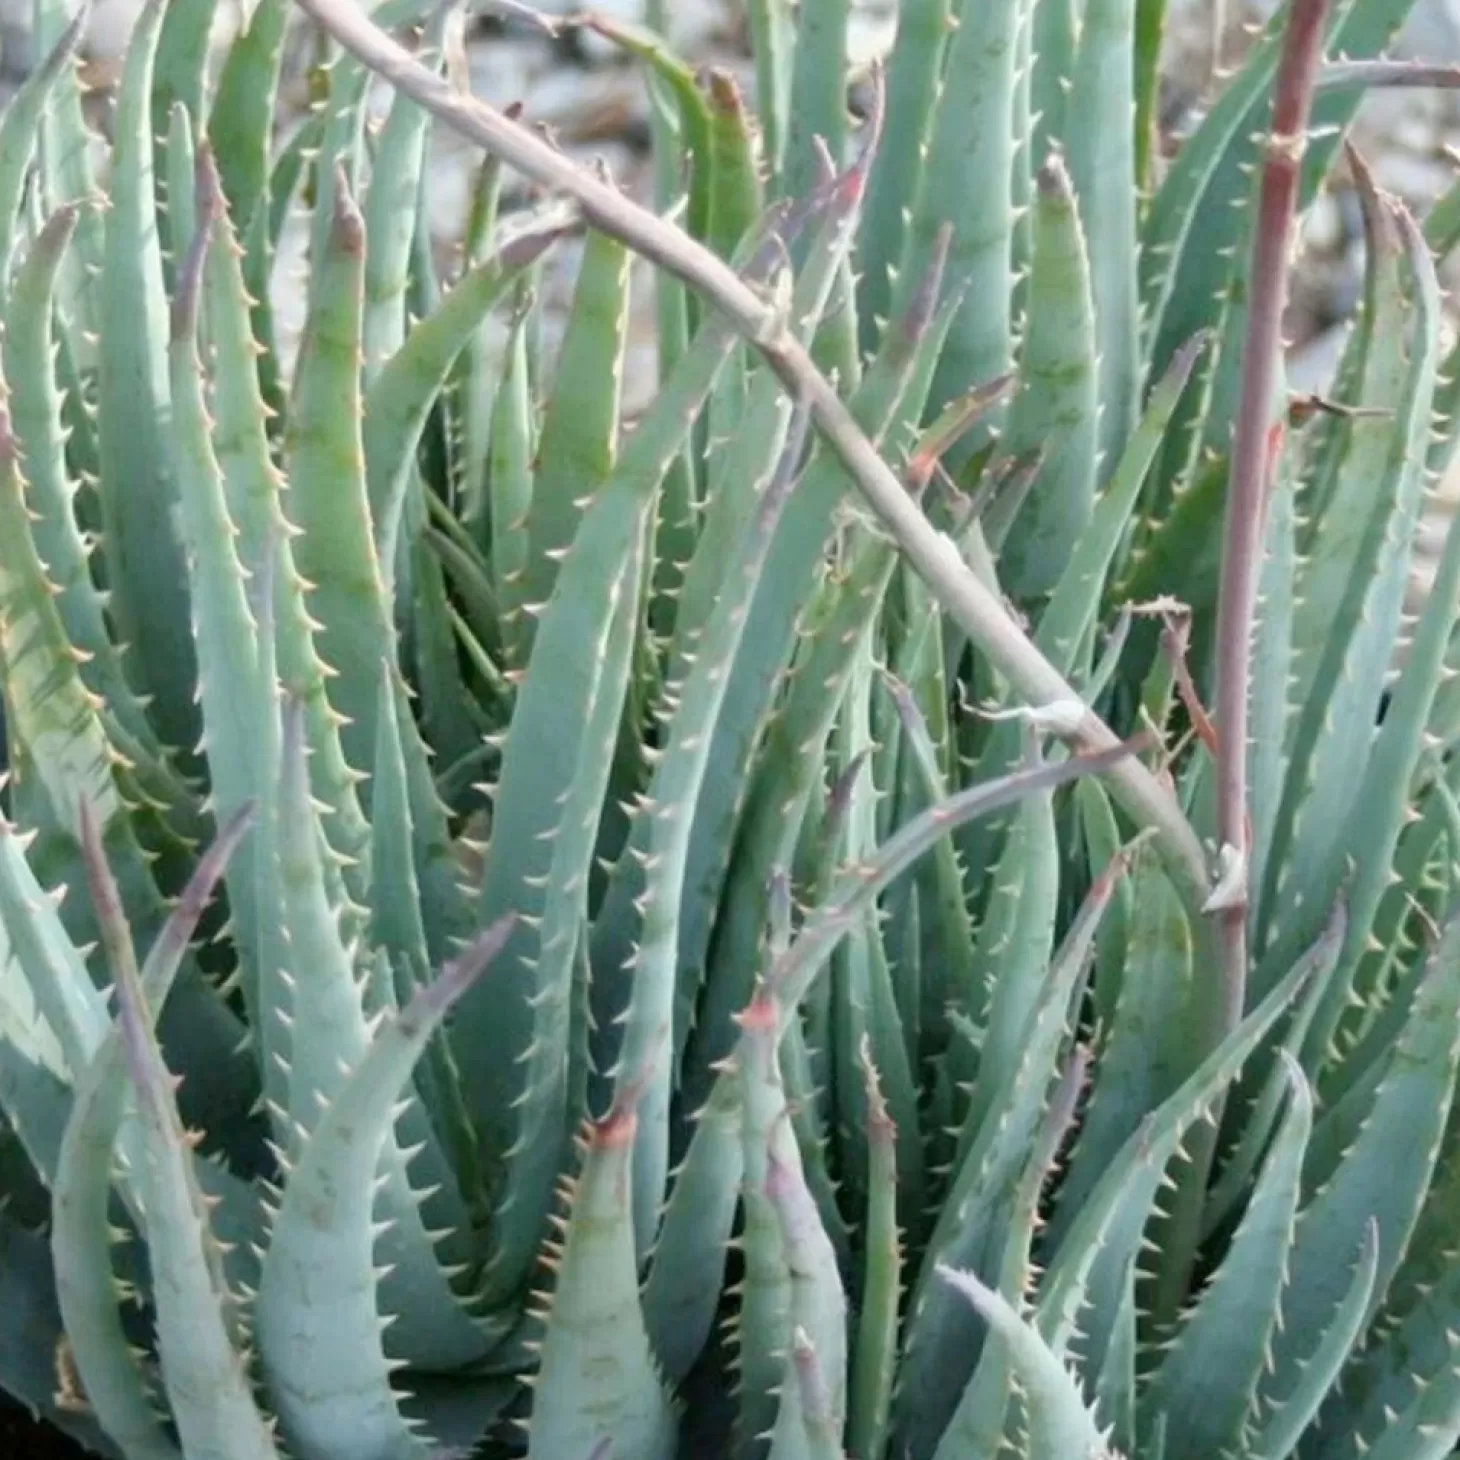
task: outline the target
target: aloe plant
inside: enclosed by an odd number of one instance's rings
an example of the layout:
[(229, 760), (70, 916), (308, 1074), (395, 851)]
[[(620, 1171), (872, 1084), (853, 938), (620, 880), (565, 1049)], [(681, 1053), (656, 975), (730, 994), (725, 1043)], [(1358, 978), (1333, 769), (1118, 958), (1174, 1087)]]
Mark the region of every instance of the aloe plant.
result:
[[(655, 206), (647, 209), (446, 80), (456, 6), (298, 0), (323, 39), (314, 114), (283, 136), (277, 92), (290, 0), (258, 0), (218, 69), (207, 64), (212, 5), (148, 0), (133, 36), (101, 169), (72, 64), (85, 13), (35, 0), (43, 63), (0, 120), (0, 667), (7, 780), (0, 796), (0, 1267), (0, 1385), (92, 1450), (130, 1460), (396, 1460), (453, 1453), (554, 1460), (1241, 1456), (1251, 1460), (1443, 1457), (1460, 1438), (1453, 1224), (1457, 1186), (1460, 529), (1451, 531), (1419, 618), (1401, 614), (1426, 487), (1454, 458), (1456, 360), (1443, 354), (1436, 263), (1455, 241), (1445, 204), (1421, 224), (1347, 155), (1367, 223), (1366, 291), (1330, 401), (1289, 411), (1279, 342), (1291, 237), (1329, 176), (1366, 84), (1446, 80), (1380, 63), (1408, 0), (1292, 0), (1157, 179), (1151, 130), (1163, 7), (1126, 0), (908, 0), (864, 115), (847, 109), (846, 0), (751, 4), (757, 96), (672, 54), (661, 25), (583, 17), (641, 68), (653, 103)], [(428, 227), (430, 127), (444, 122), (485, 149), (457, 274), (440, 279)], [(634, 253), (657, 265), (658, 391), (630, 427), (620, 401)], [(295, 360), (277, 340), (271, 292), (282, 231), (308, 199), (307, 325)], [(541, 350), (541, 273), (574, 233), (584, 242), (561, 349)], [(541, 201), (503, 213), (504, 167), (541, 186)], [(392, 88), (382, 125), (364, 121), (374, 78)]]

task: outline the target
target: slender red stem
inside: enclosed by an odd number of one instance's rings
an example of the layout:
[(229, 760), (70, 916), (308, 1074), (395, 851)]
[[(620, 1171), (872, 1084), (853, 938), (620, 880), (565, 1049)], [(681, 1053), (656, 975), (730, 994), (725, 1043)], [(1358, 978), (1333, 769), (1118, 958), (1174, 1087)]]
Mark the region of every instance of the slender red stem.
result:
[(1283, 323), (1301, 165), (1310, 111), (1323, 50), (1329, 0), (1292, 0), (1276, 82), (1271, 132), (1266, 141), (1251, 262), (1248, 325), (1242, 360), (1242, 390), (1231, 455), (1218, 614), (1216, 712), (1219, 747), (1217, 758), (1217, 814), (1219, 843), (1239, 857), (1243, 881), (1216, 911), (1222, 948), (1224, 1024), (1229, 1030), (1241, 1019), (1248, 971), (1246, 870), (1250, 854), (1247, 829), (1247, 750), (1252, 638), (1257, 583), (1270, 481), (1282, 443), (1282, 403), (1278, 398)]

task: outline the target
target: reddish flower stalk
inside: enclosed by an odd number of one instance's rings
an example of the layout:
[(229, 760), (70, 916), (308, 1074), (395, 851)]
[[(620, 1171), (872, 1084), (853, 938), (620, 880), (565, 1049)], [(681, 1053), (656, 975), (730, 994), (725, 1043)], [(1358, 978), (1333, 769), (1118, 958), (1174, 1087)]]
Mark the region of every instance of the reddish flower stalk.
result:
[(1214, 901), (1222, 952), (1224, 1025), (1229, 1030), (1240, 1020), (1244, 1005), (1248, 965), (1246, 876), (1250, 855), (1247, 828), (1247, 751), (1252, 639), (1256, 593), (1269, 489), (1282, 441), (1277, 395), (1284, 315), (1300, 173), (1311, 106), (1322, 58), (1329, 0), (1292, 0), (1276, 82), (1271, 132), (1266, 140), (1250, 273), (1249, 317), (1242, 362), (1242, 390), (1231, 455), (1218, 612), (1216, 718), (1219, 746), (1216, 763), (1218, 836), (1225, 861), (1241, 871)]

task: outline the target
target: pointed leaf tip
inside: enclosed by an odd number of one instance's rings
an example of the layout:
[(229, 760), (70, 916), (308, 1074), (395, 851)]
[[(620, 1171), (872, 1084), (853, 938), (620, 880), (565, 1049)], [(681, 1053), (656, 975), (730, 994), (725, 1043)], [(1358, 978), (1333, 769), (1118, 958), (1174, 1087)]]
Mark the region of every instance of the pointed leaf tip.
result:
[(76, 201), (69, 201), (60, 204), (55, 208), (36, 237), (33, 247), (47, 254), (59, 254), (66, 248), (80, 216), (82, 205)]
[(1041, 194), (1047, 198), (1062, 200), (1072, 200), (1072, 187), (1067, 167), (1061, 152), (1054, 149), (1039, 170), (1037, 184)]
[(334, 246), (345, 254), (363, 256), (365, 248), (365, 228), (363, 216), (351, 190), (349, 175), (343, 161), (337, 159), (334, 170), (333, 214), (331, 221), (331, 233)]
[(200, 860), (148, 955), (143, 981), (149, 988), (156, 987), (161, 971), (174, 969), (184, 956), (218, 883), (222, 878), (234, 854), (253, 825), (256, 803), (249, 801), (243, 804), (224, 825)]
[(998, 1294), (990, 1290), (974, 1273), (954, 1268), (945, 1262), (938, 1262), (935, 1266), (935, 1272), (944, 1282), (967, 1298), (981, 1315), (990, 1320), (1003, 1313)]
[(442, 1015), (484, 974), (506, 944), (517, 922), (517, 915), (509, 913), (495, 922), (475, 938), (459, 957), (446, 965), (436, 979), (422, 987), (398, 1017), (407, 1031)]
[(196, 207), (196, 226), (177, 276), (171, 310), (172, 340), (180, 342), (190, 339), (197, 330), (203, 274), (215, 227), (223, 212), (221, 190), (208, 147), (200, 148), (195, 165)]

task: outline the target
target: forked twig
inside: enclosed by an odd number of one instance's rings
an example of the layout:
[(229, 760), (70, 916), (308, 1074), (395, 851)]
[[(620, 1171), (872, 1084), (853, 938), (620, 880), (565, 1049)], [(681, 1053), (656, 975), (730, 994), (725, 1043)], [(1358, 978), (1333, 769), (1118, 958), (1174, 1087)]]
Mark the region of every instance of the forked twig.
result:
[[(953, 541), (935, 529), (789, 329), (781, 306), (743, 281), (726, 262), (598, 176), (573, 162), (536, 133), (425, 69), (350, 0), (296, 0), (302, 9), (347, 51), (426, 110), (539, 185), (565, 192), (577, 202), (587, 222), (672, 274), (718, 310), (764, 358), (794, 398), (804, 402), (820, 434), (929, 589), (1025, 701), (1036, 707), (1080, 698), (1023, 633), (998, 600), (964, 563)], [(1126, 756), (1110, 770), (1112, 789), (1133, 818), (1155, 831), (1187, 900), (1198, 906), (1210, 892), (1210, 878), (1202, 846), (1174, 797), (1138, 760)], [(1076, 749), (1106, 751), (1122, 743), (1088, 707), (1082, 721), (1062, 734)]]

